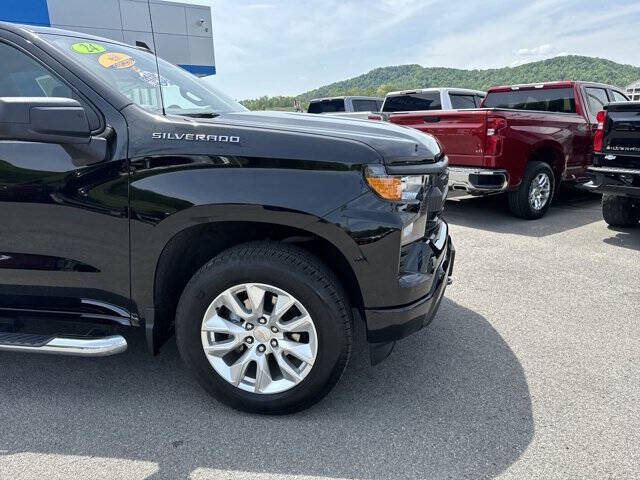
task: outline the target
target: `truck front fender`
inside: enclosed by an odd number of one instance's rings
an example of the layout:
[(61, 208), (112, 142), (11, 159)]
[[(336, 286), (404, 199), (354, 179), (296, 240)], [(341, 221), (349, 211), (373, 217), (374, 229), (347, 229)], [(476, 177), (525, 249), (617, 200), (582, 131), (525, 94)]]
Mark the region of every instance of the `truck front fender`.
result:
[[(131, 210), (131, 281), (133, 307), (147, 326), (153, 324), (155, 302), (154, 294), (159, 261), (170, 242), (183, 232), (207, 226), (234, 224), (255, 225), (259, 228), (266, 225), (289, 227), (320, 238), (334, 246), (351, 265), (362, 255), (357, 244), (341, 227), (323, 220), (328, 215), (368, 191), (360, 170), (336, 169), (323, 170), (220, 167), (201, 157), (187, 160), (183, 157), (161, 157), (153, 160), (147, 159), (132, 162), (132, 171), (130, 187)], [(178, 159), (184, 164), (176, 165)]]

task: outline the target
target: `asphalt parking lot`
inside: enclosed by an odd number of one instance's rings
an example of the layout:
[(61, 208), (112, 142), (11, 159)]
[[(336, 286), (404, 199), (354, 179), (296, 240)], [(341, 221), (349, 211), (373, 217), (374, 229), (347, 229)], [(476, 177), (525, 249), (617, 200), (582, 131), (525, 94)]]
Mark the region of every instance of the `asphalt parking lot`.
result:
[(180, 479), (372, 479), (507, 478), (511, 479), (640, 478), (640, 326), (640, 230), (611, 230), (602, 222), (598, 197), (566, 192), (541, 221), (527, 222), (511, 218), (500, 199), (461, 199), (448, 202), (447, 213), (458, 252), (455, 277), (436, 320), (428, 328), (398, 344), (392, 356), (378, 367), (369, 367), (364, 339), (359, 335), (352, 360), (342, 381), (327, 399), (304, 413), (286, 417), (262, 417), (235, 412), (211, 400), (190, 378), (181, 363), (174, 342), (166, 346), (158, 358), (148, 357), (141, 333), (129, 334), (130, 350), (121, 356), (87, 360), (0, 352), (0, 478)]

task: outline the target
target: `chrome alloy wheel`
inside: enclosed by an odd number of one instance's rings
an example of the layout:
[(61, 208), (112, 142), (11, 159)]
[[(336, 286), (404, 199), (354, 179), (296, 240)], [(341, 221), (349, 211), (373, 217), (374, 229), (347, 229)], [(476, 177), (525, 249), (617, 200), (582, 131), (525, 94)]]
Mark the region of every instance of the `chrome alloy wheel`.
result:
[(547, 203), (551, 195), (551, 180), (547, 173), (541, 172), (536, 175), (531, 184), (529, 192), (529, 202), (531, 207), (535, 210), (541, 210)]
[(249, 392), (261, 394), (271, 394), (283, 392), (297, 386), (311, 371), (317, 356), (318, 338), (313, 320), (301, 302), (287, 292), (270, 285), (254, 283), (232, 286), (216, 297), (207, 309), (202, 322), (201, 331), (202, 344), (208, 361), (219, 375), (234, 386)]

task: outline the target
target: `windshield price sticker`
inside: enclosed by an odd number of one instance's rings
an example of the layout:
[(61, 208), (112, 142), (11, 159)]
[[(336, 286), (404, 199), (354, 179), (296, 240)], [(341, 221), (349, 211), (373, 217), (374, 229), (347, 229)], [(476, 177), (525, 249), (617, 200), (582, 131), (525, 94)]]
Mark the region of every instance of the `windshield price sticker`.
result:
[(135, 61), (132, 57), (128, 55), (123, 53), (113, 52), (108, 52), (103, 54), (98, 58), (98, 62), (105, 68), (118, 69), (124, 69), (132, 67), (135, 63)]
[(170, 85), (168, 79), (163, 76), (159, 77), (157, 73), (143, 70), (135, 66), (130, 69), (137, 73), (140, 79), (144, 82), (153, 87), (157, 87), (161, 86), (165, 87)]
[(72, 50), (77, 53), (88, 54), (93, 54), (102, 53), (107, 50), (101, 45), (97, 43), (83, 42), (79, 42), (81, 43), (76, 43), (71, 46)]

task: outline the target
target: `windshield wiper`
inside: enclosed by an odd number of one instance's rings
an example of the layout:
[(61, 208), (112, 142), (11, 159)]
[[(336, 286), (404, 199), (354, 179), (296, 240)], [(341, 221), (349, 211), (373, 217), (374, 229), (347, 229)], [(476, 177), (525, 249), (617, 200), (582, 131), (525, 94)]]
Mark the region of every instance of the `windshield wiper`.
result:
[(215, 118), (221, 115), (219, 113), (211, 112), (201, 112), (199, 113), (189, 113), (177, 114), (179, 115), (192, 118)]

